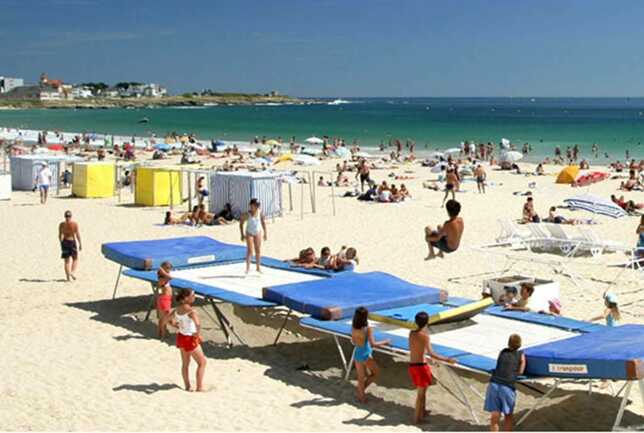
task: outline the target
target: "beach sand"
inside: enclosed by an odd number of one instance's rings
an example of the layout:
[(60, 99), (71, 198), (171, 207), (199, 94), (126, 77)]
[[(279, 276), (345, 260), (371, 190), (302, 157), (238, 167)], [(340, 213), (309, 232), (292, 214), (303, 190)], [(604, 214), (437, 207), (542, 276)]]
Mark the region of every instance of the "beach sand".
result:
[[(271, 344), (284, 312), (222, 307), (250, 346), (229, 348), (205, 311), (200, 309), (206, 340), (203, 346), (207, 358), (206, 393), (188, 393), (181, 389), (179, 354), (171, 339), (157, 340), (155, 320), (143, 321), (150, 297), (149, 285), (122, 277), (116, 301), (111, 299), (118, 266), (102, 257), (100, 247), (103, 242), (203, 235), (239, 244), (238, 225), (195, 228), (161, 226), (164, 209), (134, 207), (132, 197), (125, 193), (121, 205), (115, 200), (68, 199), (68, 191), (41, 207), (36, 192), (14, 192), (11, 202), (0, 202), (3, 246), (2, 332), (0, 336), (2, 367), (0, 374), (0, 414), (3, 430), (259, 430), (263, 431), (416, 430), (411, 422), (415, 392), (411, 386), (404, 363), (376, 353), (383, 374), (379, 383), (368, 390), (371, 401), (365, 405), (356, 402), (354, 376), (350, 384), (341, 380), (340, 360), (331, 339), (303, 329), (292, 319), (278, 347)], [(300, 215), (300, 185), (294, 185), (294, 211), (269, 222), (265, 254), (277, 258), (291, 258), (302, 248), (330, 246), (335, 251), (342, 245), (356, 246), (360, 259), (359, 271), (382, 270), (416, 283), (445, 288), (452, 295), (478, 298), (483, 277), (475, 275), (501, 268), (502, 258), (476, 252), (469, 247), (492, 242), (498, 233), (497, 217), (520, 218), (524, 197), (513, 196), (511, 192), (532, 190), (539, 215), (546, 216), (549, 205), (557, 205), (579, 190), (554, 183), (554, 176), (528, 177), (507, 172), (487, 171), (494, 184), (485, 195), (477, 194), (474, 182), (466, 182), (456, 198), (462, 203), (465, 231), (460, 250), (443, 258), (425, 262), (424, 225), (441, 223), (447, 218), (440, 206), (443, 193), (422, 189), (422, 180), (436, 178), (427, 168), (403, 165), (400, 169), (372, 171), (372, 177), (381, 182), (391, 170), (399, 174), (409, 169), (417, 179), (405, 181), (414, 199), (400, 204), (363, 203), (351, 198), (336, 198), (336, 217), (332, 217), (331, 188), (317, 188), (317, 213), (313, 214), (307, 201), (303, 221)], [(585, 386), (567, 385), (525, 421), (522, 430), (605, 430), (611, 427), (621, 399), (610, 396), (610, 388), (589, 395)], [(550, 266), (526, 262), (517, 263), (512, 272), (557, 279), (561, 284), (564, 315), (584, 320), (602, 313), (602, 292), (621, 270), (596, 264), (625, 261), (625, 255), (608, 254), (598, 260), (583, 256), (566, 262), (570, 270), (585, 277), (577, 287), (567, 277), (553, 273)], [(487, 417), (481, 400), (469, 387), (465, 389), (480, 421), (472, 421), (443, 366), (434, 370), (441, 386), (430, 387), (428, 400), (432, 414), (424, 430), (486, 430)], [(56, 228), (68, 208), (80, 225), (83, 246), (77, 282), (65, 284)], [(619, 294), (625, 323), (644, 323), (642, 280), (632, 271), (625, 271), (613, 290)], [(607, 238), (634, 246), (639, 218), (629, 217), (616, 220), (598, 215), (594, 229)], [(635, 387), (624, 416), (624, 425), (644, 424), (644, 406)], [(588, 191), (606, 197), (615, 192), (620, 180), (610, 180), (591, 186)], [(521, 392), (517, 409), (519, 415), (535, 402), (535, 396)], [(485, 390), (485, 378), (463, 377), (481, 395)], [(320, 168), (329, 170), (337, 161), (328, 161)], [(586, 212), (574, 212), (575, 217), (592, 217)], [(533, 180), (538, 185), (533, 190), (526, 185)], [(560, 258), (547, 254), (539, 254), (538, 258)], [(546, 169), (551, 175), (559, 170), (551, 166)]]

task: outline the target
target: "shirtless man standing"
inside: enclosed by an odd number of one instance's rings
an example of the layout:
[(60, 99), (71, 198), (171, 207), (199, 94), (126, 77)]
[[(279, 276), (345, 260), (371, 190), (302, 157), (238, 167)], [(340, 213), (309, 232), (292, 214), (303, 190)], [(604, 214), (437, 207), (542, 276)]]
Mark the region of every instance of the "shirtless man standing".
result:
[(476, 179), (478, 191), (480, 193), (485, 193), (485, 189), (486, 173), (483, 167), (479, 164), (476, 168), (474, 172), (474, 175)]
[(61, 244), (61, 258), (64, 259), (64, 267), (67, 281), (76, 280), (75, 274), (78, 263), (78, 251), (82, 250), (82, 246), (81, 241), (78, 224), (70, 218), (72, 218), (71, 211), (67, 210), (64, 215), (65, 221), (60, 223), (59, 228), (59, 240)]
[(452, 200), (455, 200), (455, 192), (458, 188), (459, 184), (458, 176), (456, 174), (454, 169), (448, 168), (446, 175), (446, 186), (445, 195), (441, 207), (444, 206), (448, 196), (451, 192), (452, 196)]
[(435, 246), (439, 251), (437, 256), (443, 258), (443, 253), (451, 253), (458, 249), (464, 228), (464, 223), (462, 218), (458, 216), (461, 209), (461, 204), (454, 199), (447, 201), (446, 208), (449, 218), (442, 226), (440, 224), (434, 231), (430, 225), (425, 228), (425, 238), (429, 249), (429, 253), (425, 260), (429, 260), (436, 257), (434, 250)]

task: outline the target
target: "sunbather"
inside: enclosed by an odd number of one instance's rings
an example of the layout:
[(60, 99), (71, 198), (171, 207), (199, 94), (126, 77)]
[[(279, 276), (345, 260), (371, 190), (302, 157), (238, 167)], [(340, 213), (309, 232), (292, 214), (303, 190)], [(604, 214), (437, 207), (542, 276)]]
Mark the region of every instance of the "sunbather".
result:
[[(458, 216), (462, 207), (459, 202), (455, 200), (448, 200), (446, 207), (449, 218), (442, 226), (438, 225), (435, 230), (430, 226), (425, 227), (425, 239), (428, 245), (429, 252), (425, 260), (431, 260), (437, 256), (443, 258), (443, 253), (450, 253), (456, 251), (459, 247), (464, 228), (464, 223), (462, 218)], [(434, 247), (438, 248), (438, 254), (435, 254)]]
[(522, 220), (523, 223), (529, 223), (533, 222), (536, 223), (540, 222), (540, 218), (534, 209), (533, 197), (529, 196), (526, 201), (523, 207), (523, 211)]

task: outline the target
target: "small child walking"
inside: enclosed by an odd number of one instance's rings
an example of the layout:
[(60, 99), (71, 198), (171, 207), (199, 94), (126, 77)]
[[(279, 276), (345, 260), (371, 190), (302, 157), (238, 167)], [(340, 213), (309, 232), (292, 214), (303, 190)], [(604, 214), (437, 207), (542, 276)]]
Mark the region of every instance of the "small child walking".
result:
[(190, 381), (189, 374), (190, 358), (194, 359), (197, 364), (196, 379), (196, 392), (204, 392), (203, 381), (206, 365), (206, 359), (201, 348), (200, 327), (200, 323), (197, 312), (191, 307), (195, 300), (195, 294), (193, 290), (187, 289), (181, 289), (177, 295), (176, 300), (179, 305), (160, 321), (163, 327), (171, 320), (175, 320), (178, 328), (178, 332), (176, 338), (176, 345), (180, 349), (182, 364), (181, 371), (186, 391), (193, 391)]
[(496, 367), (491, 377), (486, 393), (484, 406), (484, 410), (491, 413), (490, 420), (490, 431), (499, 431), (499, 426), (502, 413), (504, 417), (504, 431), (512, 431), (513, 423), (513, 415), (516, 399), (516, 391), (514, 385), (517, 376), (523, 374), (526, 366), (526, 361), (525, 356), (520, 349), (522, 344), (521, 337), (517, 334), (512, 334), (509, 338), (508, 347), (502, 350), (497, 359)]
[(169, 261), (164, 261), (160, 266), (157, 272), (157, 289), (160, 291), (157, 298), (157, 315), (159, 319), (158, 334), (160, 338), (165, 338), (167, 331), (167, 327), (160, 324), (166, 316), (170, 313), (172, 305), (172, 297), (173, 291), (170, 285), (172, 265)]
[(365, 392), (368, 386), (376, 380), (379, 374), (379, 368), (372, 356), (374, 348), (381, 347), (390, 344), (389, 340), (378, 341), (374, 341), (373, 330), (368, 323), (368, 310), (364, 307), (360, 307), (355, 310), (352, 326), (351, 340), (355, 347), (354, 352), (354, 359), (357, 375), (357, 399), (364, 404), (367, 400)]
[(418, 312), (415, 317), (415, 322), (417, 329), (410, 331), (409, 336), (410, 361), (408, 371), (410, 377), (417, 391), (414, 420), (415, 424), (421, 424), (429, 413), (426, 407), (426, 395), (427, 389), (432, 383), (432, 371), (426, 360), (425, 356), (428, 355), (433, 359), (453, 364), (456, 362), (454, 359), (441, 356), (434, 352), (431, 345), (428, 327), (429, 315), (425, 312)]
[[(246, 261), (246, 275), (250, 270), (251, 257), (254, 252), (255, 258), (257, 272), (261, 274), (261, 248), (262, 240), (267, 241), (267, 233), (265, 220), (260, 208), (260, 203), (255, 197), (249, 201), (249, 211), (241, 216), (240, 221), (241, 240), (246, 242), (247, 246)], [(245, 231), (243, 225), (246, 224)]]

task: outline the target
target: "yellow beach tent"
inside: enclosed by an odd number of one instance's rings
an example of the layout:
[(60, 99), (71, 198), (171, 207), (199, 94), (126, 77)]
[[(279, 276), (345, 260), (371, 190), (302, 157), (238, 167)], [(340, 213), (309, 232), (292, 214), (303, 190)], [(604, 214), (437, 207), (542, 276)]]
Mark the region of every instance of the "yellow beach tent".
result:
[(136, 169), (135, 204), (146, 206), (160, 206), (173, 205), (182, 203), (182, 175), (180, 171), (176, 169), (156, 167), (139, 167)]
[(573, 184), (580, 170), (578, 166), (571, 165), (562, 169), (556, 179), (556, 183), (567, 184)]
[(72, 194), (77, 197), (88, 198), (105, 198), (114, 196), (115, 188), (115, 174), (116, 172), (114, 163), (106, 162), (75, 162), (72, 168), (73, 172), (72, 183)]

